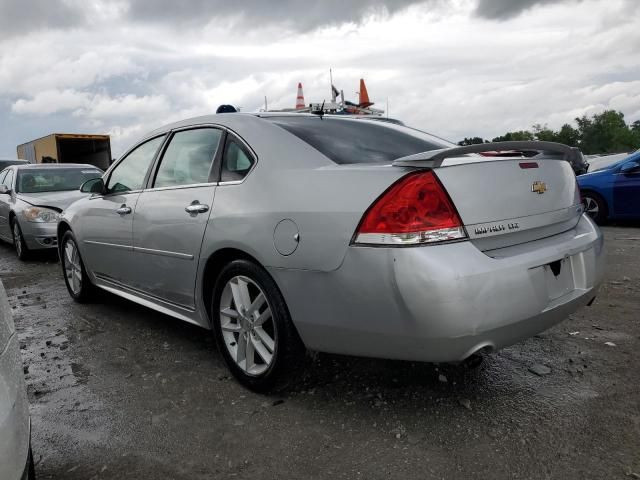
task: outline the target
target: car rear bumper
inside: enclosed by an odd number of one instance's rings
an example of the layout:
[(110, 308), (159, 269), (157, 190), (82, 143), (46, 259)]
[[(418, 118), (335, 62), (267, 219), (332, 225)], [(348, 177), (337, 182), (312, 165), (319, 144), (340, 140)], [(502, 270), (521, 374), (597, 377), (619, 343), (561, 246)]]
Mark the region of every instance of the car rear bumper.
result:
[(604, 272), (603, 241), (599, 229), (585, 215), (571, 231), (541, 240), (483, 253), (470, 241), (442, 245), (410, 248), (384, 248), (350, 247), (340, 268), (329, 273), (271, 269), (282, 290), (299, 333), (308, 348), (326, 352), (408, 360), (439, 362), (461, 361), (480, 349), (496, 350), (527, 338), (554, 325), (594, 298)]

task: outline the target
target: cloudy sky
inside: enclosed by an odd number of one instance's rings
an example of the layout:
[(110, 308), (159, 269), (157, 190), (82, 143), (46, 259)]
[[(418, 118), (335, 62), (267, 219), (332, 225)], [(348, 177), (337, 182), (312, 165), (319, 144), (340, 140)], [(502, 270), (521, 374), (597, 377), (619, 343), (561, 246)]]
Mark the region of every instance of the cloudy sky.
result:
[(333, 67), (335, 85), (353, 100), (361, 77), (365, 77), (371, 99), (384, 109), (388, 98), (390, 115), (412, 125), (454, 140), (477, 135), (489, 138), (539, 122), (556, 128), (578, 116), (612, 108), (622, 111), (628, 121), (640, 120), (640, 2), (636, 0), (317, 0), (243, 0), (0, 0), (0, 157), (15, 157), (15, 145), (54, 132), (111, 133), (113, 155), (119, 155), (128, 145), (149, 130), (174, 120), (214, 112), (220, 103), (232, 103), (249, 112), (261, 109), (266, 94), (270, 108), (294, 107), (297, 81), (302, 81), (307, 102), (330, 99), (328, 68)]

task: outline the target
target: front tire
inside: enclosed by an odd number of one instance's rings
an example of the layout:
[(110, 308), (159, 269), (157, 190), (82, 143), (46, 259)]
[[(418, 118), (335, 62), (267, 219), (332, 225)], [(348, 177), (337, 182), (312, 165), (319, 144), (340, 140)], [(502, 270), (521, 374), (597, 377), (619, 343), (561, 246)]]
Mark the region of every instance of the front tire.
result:
[(20, 260), (23, 261), (27, 260), (30, 256), (30, 252), (23, 237), (21, 229), (17, 220), (14, 218), (12, 221), (11, 226), (12, 230), (14, 247), (17, 255)]
[(601, 225), (606, 222), (608, 215), (608, 209), (605, 201), (598, 193), (588, 191), (582, 193), (582, 199), (585, 211), (597, 224)]
[(95, 287), (91, 282), (87, 273), (78, 248), (77, 242), (71, 230), (65, 232), (62, 238), (59, 251), (64, 280), (70, 295), (77, 303), (85, 303), (93, 299), (95, 295)]
[(241, 383), (253, 391), (264, 392), (285, 384), (294, 379), (295, 374), (303, 363), (305, 349), (292, 322), (283, 297), (274, 281), (266, 271), (251, 261), (242, 259), (230, 262), (221, 271), (215, 284), (212, 299), (212, 319), (214, 335), (220, 351), (230, 371)]

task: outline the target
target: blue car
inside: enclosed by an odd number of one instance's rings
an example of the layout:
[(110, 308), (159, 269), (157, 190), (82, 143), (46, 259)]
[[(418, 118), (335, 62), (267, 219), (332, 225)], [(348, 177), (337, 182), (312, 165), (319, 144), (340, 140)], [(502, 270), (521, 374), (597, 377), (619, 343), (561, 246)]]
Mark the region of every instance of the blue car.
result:
[(586, 211), (597, 223), (601, 224), (609, 220), (640, 219), (640, 150), (633, 154), (603, 169), (584, 174), (577, 177)]

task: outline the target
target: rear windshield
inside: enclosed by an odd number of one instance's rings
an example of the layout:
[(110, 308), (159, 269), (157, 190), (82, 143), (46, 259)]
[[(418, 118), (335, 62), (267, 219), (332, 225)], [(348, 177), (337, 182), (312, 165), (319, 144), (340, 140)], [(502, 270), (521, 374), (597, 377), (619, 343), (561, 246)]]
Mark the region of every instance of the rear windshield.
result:
[(380, 162), (389, 163), (395, 159), (421, 152), (452, 147), (451, 143), (417, 130), (408, 127), (363, 119), (343, 119), (325, 115), (323, 118), (302, 116), (263, 117), (278, 125), (313, 147), (337, 164), (348, 164)]
[(16, 191), (23, 193), (34, 193), (60, 191), (75, 190), (79, 189), (82, 184), (88, 180), (102, 176), (103, 171), (93, 168), (35, 168), (33, 169), (22, 169), (18, 170), (16, 186)]

